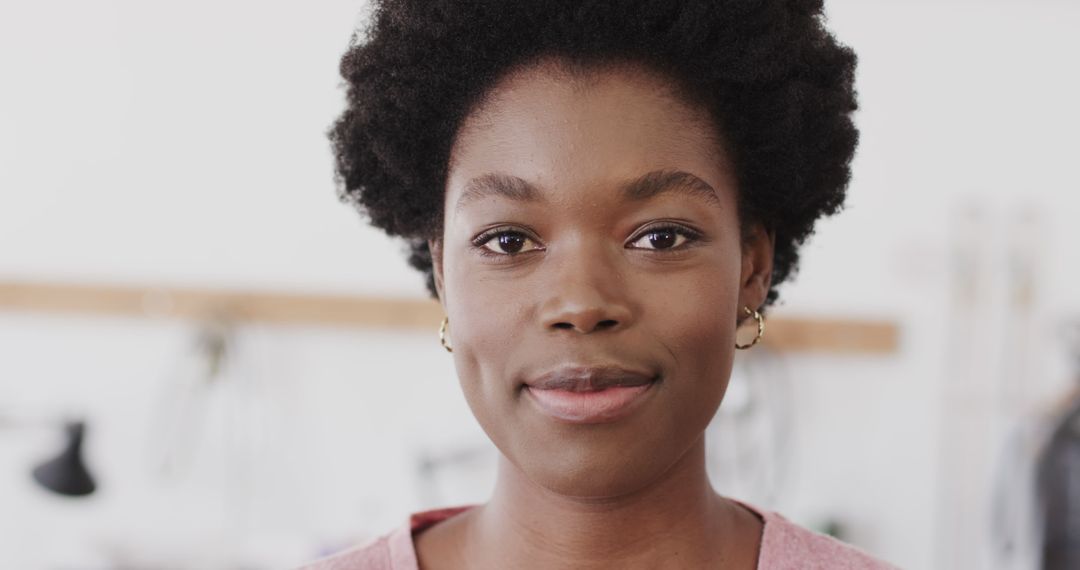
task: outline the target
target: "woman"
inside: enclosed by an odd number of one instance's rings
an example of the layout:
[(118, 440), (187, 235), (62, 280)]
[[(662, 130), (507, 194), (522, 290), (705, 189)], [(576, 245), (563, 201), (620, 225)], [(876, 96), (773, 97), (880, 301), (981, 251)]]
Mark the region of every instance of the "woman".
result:
[(764, 311), (796, 266), (799, 248), (817, 219), (841, 208), (858, 134), (853, 124), (855, 55), (824, 30), (820, 0), (653, 0), (610, 2), (551, 0), (383, 0), (375, 8), (371, 26), (341, 60), (348, 87), (348, 106), (331, 131), (342, 197), (359, 207), (377, 227), (410, 241), (412, 265), (421, 271), (447, 314), (439, 337), (453, 358), (468, 404), (501, 453), (496, 487), (488, 504), (415, 513), (409, 524), (372, 542), (312, 564), (311, 568), (449, 569), (464, 568), (882, 568), (888, 566), (841, 542), (798, 527), (780, 515), (714, 492), (706, 474), (704, 432), (723, 398), (732, 371), (738, 325), (750, 318), (760, 339)]

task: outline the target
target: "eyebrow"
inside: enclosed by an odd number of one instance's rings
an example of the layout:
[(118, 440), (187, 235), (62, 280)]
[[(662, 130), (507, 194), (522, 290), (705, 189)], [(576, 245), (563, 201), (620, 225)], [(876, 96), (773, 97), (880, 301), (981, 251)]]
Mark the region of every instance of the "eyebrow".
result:
[[(720, 207), (721, 202), (714, 188), (702, 179), (688, 172), (677, 170), (658, 170), (653, 171), (620, 185), (620, 190), (625, 197), (633, 201), (644, 201), (665, 193), (674, 192), (700, 197)], [(458, 211), (471, 201), (490, 196), (501, 196), (510, 200), (526, 202), (536, 202), (541, 200), (541, 192), (537, 187), (522, 178), (502, 173), (490, 173), (473, 178), (467, 183), (463, 192), (456, 205)]]

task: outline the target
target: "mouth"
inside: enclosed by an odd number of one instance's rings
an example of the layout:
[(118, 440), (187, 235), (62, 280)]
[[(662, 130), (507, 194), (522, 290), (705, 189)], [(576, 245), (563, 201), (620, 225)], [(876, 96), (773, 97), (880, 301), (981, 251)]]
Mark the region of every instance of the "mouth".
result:
[(659, 379), (659, 375), (616, 367), (585, 367), (574, 366), (560, 368), (526, 381), (524, 391), (541, 412), (559, 421), (578, 424), (589, 424), (613, 422), (630, 414), (641, 405)]

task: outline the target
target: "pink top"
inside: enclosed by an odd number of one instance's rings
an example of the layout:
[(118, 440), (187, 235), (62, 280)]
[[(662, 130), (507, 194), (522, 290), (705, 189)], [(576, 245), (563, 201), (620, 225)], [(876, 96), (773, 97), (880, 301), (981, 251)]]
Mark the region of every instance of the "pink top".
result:
[[(808, 530), (793, 523), (778, 513), (757, 508), (742, 501), (735, 501), (758, 514), (764, 520), (762, 541), (759, 553), (757, 570), (896, 570), (895, 566), (873, 558), (864, 552), (835, 538)], [(413, 535), (472, 506), (460, 506), (413, 513), (408, 522), (390, 533), (343, 551), (306, 564), (297, 570), (419, 570), (413, 539)]]

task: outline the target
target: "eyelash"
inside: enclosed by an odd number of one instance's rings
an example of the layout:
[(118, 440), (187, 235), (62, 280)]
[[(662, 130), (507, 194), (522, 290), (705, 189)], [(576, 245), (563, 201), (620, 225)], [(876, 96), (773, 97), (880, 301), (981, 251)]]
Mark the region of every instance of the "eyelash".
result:
[[(672, 248), (665, 249), (633, 248), (662, 253), (680, 250), (701, 239), (702, 234), (696, 230), (682, 225), (667, 223), (662, 223), (642, 229), (629, 240), (628, 244), (637, 242), (649, 234), (664, 231), (669, 231), (685, 238), (683, 243)], [(512, 257), (534, 251), (544, 251), (543, 247), (516, 253), (501, 253), (493, 251), (485, 246), (489, 241), (504, 235), (518, 235), (529, 241), (539, 242), (528, 233), (513, 228), (499, 227), (484, 232), (472, 240), (472, 245), (480, 254), (488, 257), (501, 258)]]

